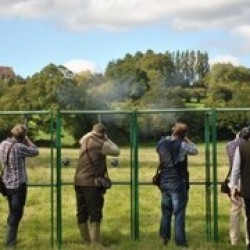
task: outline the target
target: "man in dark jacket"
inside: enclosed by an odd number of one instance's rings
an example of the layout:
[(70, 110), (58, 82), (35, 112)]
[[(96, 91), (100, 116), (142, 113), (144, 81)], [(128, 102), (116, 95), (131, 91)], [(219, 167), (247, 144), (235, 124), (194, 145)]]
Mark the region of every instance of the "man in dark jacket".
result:
[[(247, 230), (248, 238), (249, 240), (250, 232), (250, 181), (249, 183), (250, 177), (250, 140), (249, 142), (250, 134), (249, 127), (244, 127), (241, 131), (242, 135), (242, 139), (243, 139), (240, 144), (236, 149), (233, 164), (231, 178), (229, 185), (231, 189), (231, 198), (237, 200), (240, 193), (242, 197), (243, 197), (245, 206), (245, 210), (247, 221)], [(240, 188), (240, 192), (239, 192), (237, 184), (238, 184), (239, 178), (241, 184)], [(247, 250), (250, 250), (250, 243), (248, 243), (247, 248)]]
[(185, 228), (185, 214), (188, 197), (188, 183), (187, 154), (194, 155), (198, 153), (196, 145), (191, 142), (186, 136), (188, 128), (186, 124), (182, 123), (177, 123), (173, 129), (172, 135), (164, 138), (160, 140), (157, 146), (157, 150), (161, 167), (161, 177), (160, 188), (162, 197), (161, 202), (162, 216), (160, 226), (160, 236), (163, 240), (165, 246), (171, 238), (171, 223), (172, 215), (175, 215), (175, 223), (174, 227), (175, 233), (175, 242), (177, 246), (187, 247), (187, 244)]

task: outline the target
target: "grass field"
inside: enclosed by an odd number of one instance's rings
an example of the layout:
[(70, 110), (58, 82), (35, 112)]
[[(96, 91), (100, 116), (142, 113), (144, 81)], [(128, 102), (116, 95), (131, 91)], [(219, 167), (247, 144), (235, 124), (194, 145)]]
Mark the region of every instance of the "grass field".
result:
[[(151, 185), (141, 184), (139, 187), (139, 208), (140, 240), (135, 242), (130, 239), (130, 187), (127, 185), (115, 185), (106, 193), (105, 198), (104, 216), (101, 229), (102, 233), (102, 243), (112, 249), (164, 249), (158, 235), (159, 222), (161, 213), (160, 210), (160, 193), (158, 189)], [(49, 149), (41, 148), (39, 157), (28, 159), (27, 163), (29, 179), (29, 189), (27, 202), (23, 218), (20, 225), (18, 249), (50, 249), (51, 231), (51, 190), (49, 186), (51, 180), (50, 153)], [(230, 203), (227, 196), (218, 192), (219, 230), (219, 243), (214, 243), (211, 241), (207, 241), (206, 234), (205, 201), (205, 188), (204, 184), (205, 178), (205, 151), (204, 144), (199, 144), (199, 155), (189, 157), (189, 161), (190, 179), (191, 183), (197, 183), (191, 185), (189, 202), (187, 210), (187, 222), (186, 220), (188, 242), (191, 249), (245, 249), (244, 242), (243, 224), (242, 227), (242, 238), (240, 246), (234, 247), (230, 246), (228, 235), (228, 219)], [(70, 159), (70, 165), (62, 168), (62, 180), (63, 184), (62, 191), (62, 249), (83, 249), (76, 222), (76, 209), (74, 189), (72, 183), (74, 174), (74, 170), (79, 150), (62, 148), (62, 158), (67, 157)], [(150, 147), (139, 147), (139, 181), (142, 183), (150, 183), (153, 176), (157, 165), (157, 156), (154, 148)], [(120, 164), (118, 168), (114, 168), (109, 164), (109, 171), (110, 176), (114, 182), (130, 181), (130, 153), (128, 148), (122, 148), (119, 160)], [(218, 169), (218, 180), (222, 181), (226, 174), (228, 168), (227, 158), (225, 152), (225, 143), (218, 143), (217, 147)], [(7, 208), (7, 201), (2, 197), (0, 197), (0, 220), (1, 224), (0, 233), (0, 248), (4, 246), (5, 231)], [(172, 242), (167, 249), (178, 249)], [(55, 183), (55, 168), (53, 171)], [(113, 158), (108, 158), (108, 164), (110, 161)], [(47, 184), (48, 186), (41, 186)]]

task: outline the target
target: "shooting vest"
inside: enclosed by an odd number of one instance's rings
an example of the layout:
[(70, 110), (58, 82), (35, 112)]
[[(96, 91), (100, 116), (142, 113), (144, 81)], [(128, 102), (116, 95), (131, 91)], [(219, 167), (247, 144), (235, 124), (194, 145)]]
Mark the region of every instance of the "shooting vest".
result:
[(170, 190), (176, 192), (182, 190), (183, 185), (186, 185), (187, 189), (189, 188), (189, 176), (187, 168), (187, 158), (186, 156), (184, 161), (180, 161), (179, 158), (182, 142), (182, 140), (173, 139), (162, 139), (164, 140), (160, 141), (157, 147), (157, 150), (160, 157), (161, 166), (161, 184), (162, 184)]
[(75, 185), (78, 186), (94, 186), (94, 178), (97, 176), (104, 176), (105, 170), (107, 166), (106, 165), (106, 156), (102, 154), (102, 149), (103, 145), (106, 140), (106, 139), (90, 133), (90, 135), (85, 138), (81, 145), (81, 147), (76, 169), (75, 176)]

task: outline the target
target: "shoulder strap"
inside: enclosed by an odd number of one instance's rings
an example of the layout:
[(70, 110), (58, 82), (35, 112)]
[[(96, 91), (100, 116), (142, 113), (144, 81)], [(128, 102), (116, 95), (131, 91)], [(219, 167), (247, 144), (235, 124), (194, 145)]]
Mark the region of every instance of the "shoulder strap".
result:
[(159, 163), (156, 170), (156, 174), (160, 173), (162, 169), (162, 163)]
[(13, 142), (9, 148), (7, 154), (6, 166), (7, 165), (9, 165), (9, 158), (11, 150), (13, 146), (16, 142)]
[(230, 174), (231, 176), (232, 167), (230, 167), (226, 176), (225, 180), (229, 179)]

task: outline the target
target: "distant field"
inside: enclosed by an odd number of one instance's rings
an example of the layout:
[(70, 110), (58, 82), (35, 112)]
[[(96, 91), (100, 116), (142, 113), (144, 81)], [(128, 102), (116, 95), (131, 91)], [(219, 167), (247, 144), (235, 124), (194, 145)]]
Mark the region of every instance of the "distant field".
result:
[(204, 105), (201, 101), (200, 103), (194, 102), (188, 102), (190, 103), (185, 103), (185, 107), (188, 108), (204, 108)]
[[(104, 217), (102, 225), (102, 240), (105, 245), (110, 246), (114, 249), (164, 249), (158, 237), (158, 232), (160, 216), (160, 193), (157, 188), (149, 184), (155, 171), (157, 164), (157, 156), (154, 147), (144, 147), (139, 149), (139, 181), (142, 183), (139, 187), (139, 208), (140, 240), (136, 242), (130, 240), (130, 187), (127, 185), (114, 185), (105, 196), (105, 202)], [(19, 245), (18, 249), (50, 249), (51, 205), (50, 188), (42, 185), (51, 183), (50, 150), (42, 147), (40, 157), (28, 159), (27, 163), (28, 167), (29, 183), (30, 184), (28, 198), (23, 219), (20, 226), (19, 241)], [(228, 225), (229, 201), (226, 195), (218, 193), (219, 227), (219, 243), (207, 242), (206, 237), (205, 202), (205, 188), (204, 184), (205, 178), (205, 151), (204, 144), (199, 144), (199, 155), (189, 157), (189, 165), (191, 182), (197, 183), (195, 185), (191, 185), (189, 202), (187, 212), (187, 233), (190, 249), (245, 249), (244, 245), (243, 232), (242, 237), (241, 245), (235, 248), (231, 247), (228, 242)], [(79, 150), (62, 148), (62, 158), (66, 157), (70, 159), (70, 165), (62, 168), (62, 180), (63, 184), (62, 193), (62, 243), (63, 249), (81, 249), (81, 240), (78, 231), (75, 214), (76, 210), (74, 189), (72, 185), (74, 170)], [(108, 158), (109, 174), (114, 182), (123, 182), (130, 181), (130, 153), (128, 148), (122, 148), (118, 168), (111, 167), (110, 162), (112, 158)], [(227, 171), (227, 158), (225, 154), (225, 143), (218, 143), (218, 175), (219, 181), (222, 181)], [(0, 229), (0, 246), (4, 244), (5, 224), (6, 220), (7, 204), (3, 197), (0, 197), (0, 219), (2, 227)], [(171, 243), (168, 249), (178, 249)], [(54, 203), (54, 212), (56, 217), (56, 203)], [(54, 232), (56, 232), (55, 221), (54, 222)], [(54, 182), (56, 181), (54, 168)]]

